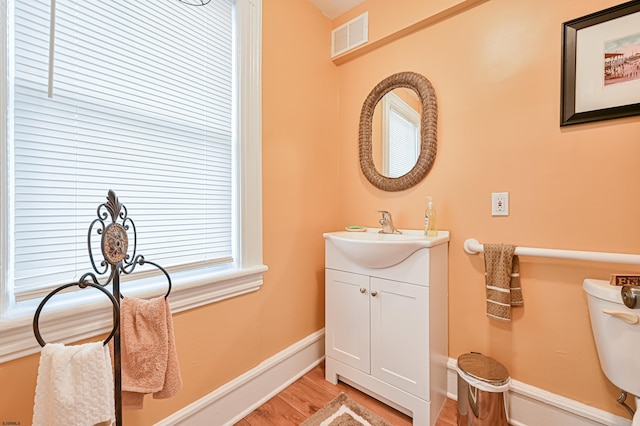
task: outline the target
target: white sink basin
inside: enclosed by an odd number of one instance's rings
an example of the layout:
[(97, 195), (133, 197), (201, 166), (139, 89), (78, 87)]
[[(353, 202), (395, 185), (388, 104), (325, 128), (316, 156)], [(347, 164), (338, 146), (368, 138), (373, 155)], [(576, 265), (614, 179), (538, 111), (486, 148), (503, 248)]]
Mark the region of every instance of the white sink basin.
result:
[(343, 231), (324, 233), (324, 238), (331, 242), (346, 258), (362, 266), (376, 269), (389, 267), (398, 264), (419, 249), (435, 246), (449, 240), (449, 231), (439, 231), (437, 237), (426, 237), (422, 230), (402, 230), (402, 234), (381, 234), (378, 229), (368, 229), (364, 232), (357, 232)]

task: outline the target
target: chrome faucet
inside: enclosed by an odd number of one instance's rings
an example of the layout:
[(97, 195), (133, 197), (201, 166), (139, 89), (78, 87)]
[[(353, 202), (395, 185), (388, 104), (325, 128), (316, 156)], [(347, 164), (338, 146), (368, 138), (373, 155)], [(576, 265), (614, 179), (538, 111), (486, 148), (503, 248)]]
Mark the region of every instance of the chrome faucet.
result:
[(391, 214), (387, 211), (382, 210), (378, 210), (378, 213), (382, 213), (382, 217), (379, 222), (383, 228), (378, 233), (391, 234), (402, 234), (402, 232), (395, 227), (392, 220)]

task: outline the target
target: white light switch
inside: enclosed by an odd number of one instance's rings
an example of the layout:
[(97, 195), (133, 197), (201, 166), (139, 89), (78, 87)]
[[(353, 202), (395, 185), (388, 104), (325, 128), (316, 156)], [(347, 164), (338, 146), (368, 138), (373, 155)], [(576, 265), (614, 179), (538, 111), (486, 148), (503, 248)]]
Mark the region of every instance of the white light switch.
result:
[(509, 192), (497, 192), (492, 194), (492, 216), (509, 216)]

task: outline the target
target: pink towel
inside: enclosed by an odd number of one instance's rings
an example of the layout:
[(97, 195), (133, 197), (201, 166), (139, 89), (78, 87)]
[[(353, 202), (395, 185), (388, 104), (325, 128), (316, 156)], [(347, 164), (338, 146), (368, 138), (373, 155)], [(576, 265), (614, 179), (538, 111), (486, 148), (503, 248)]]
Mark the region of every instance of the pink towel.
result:
[(152, 393), (155, 399), (168, 398), (175, 395), (182, 387), (182, 383), (175, 345), (172, 317), (168, 301), (164, 296), (149, 300), (130, 298), (124, 298), (121, 303), (121, 353), (122, 391), (123, 409), (142, 409), (145, 394)]

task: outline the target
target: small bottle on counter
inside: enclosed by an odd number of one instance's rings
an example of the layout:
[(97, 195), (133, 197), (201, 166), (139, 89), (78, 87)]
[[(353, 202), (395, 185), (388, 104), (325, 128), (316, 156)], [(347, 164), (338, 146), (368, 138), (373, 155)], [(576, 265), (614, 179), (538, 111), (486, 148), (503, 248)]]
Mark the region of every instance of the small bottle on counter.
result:
[(432, 197), (427, 195), (428, 204), (427, 202), (427, 207), (425, 210), (424, 221), (425, 219), (424, 228), (424, 235), (430, 237), (435, 237), (438, 235), (436, 217), (436, 211), (433, 205)]

